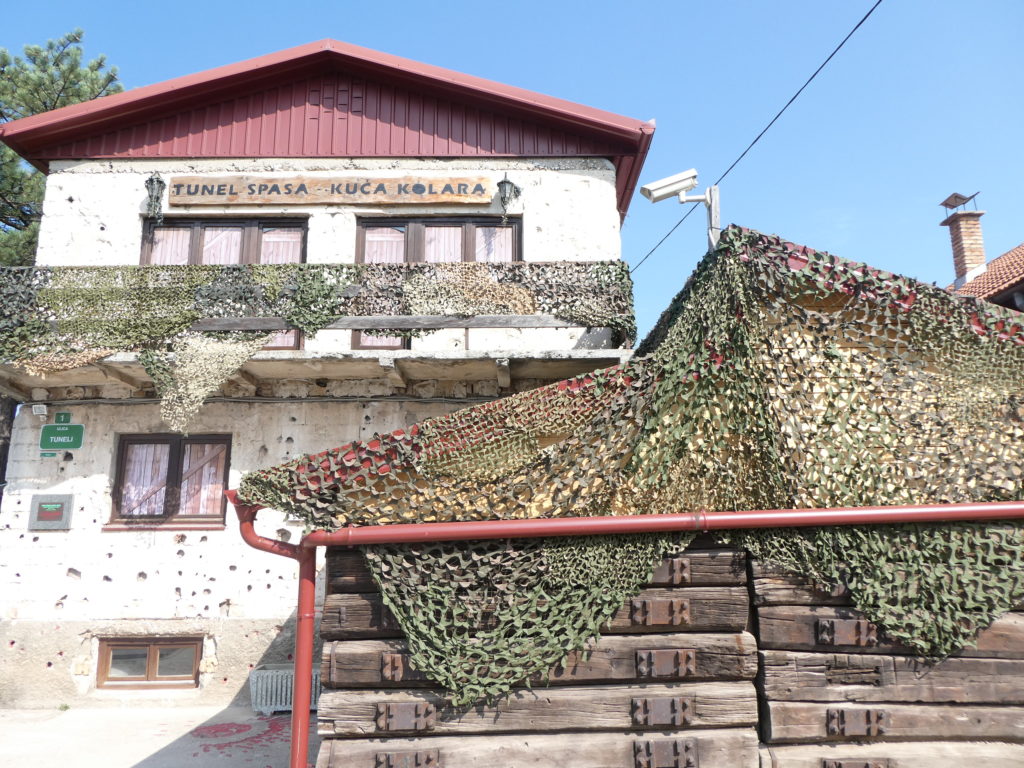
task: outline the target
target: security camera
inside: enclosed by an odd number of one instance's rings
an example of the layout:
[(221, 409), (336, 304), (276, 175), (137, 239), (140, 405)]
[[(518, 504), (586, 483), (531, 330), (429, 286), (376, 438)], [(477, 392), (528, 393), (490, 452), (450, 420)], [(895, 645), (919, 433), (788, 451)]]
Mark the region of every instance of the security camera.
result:
[(641, 193), (651, 201), (655, 203), (674, 195), (681, 195), (697, 186), (698, 181), (696, 169), (691, 169), (641, 187)]

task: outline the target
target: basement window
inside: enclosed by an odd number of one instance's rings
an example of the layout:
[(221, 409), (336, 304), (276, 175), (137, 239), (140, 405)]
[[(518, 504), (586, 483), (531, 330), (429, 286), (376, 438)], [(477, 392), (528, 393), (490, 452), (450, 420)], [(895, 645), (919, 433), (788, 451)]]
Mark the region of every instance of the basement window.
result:
[(223, 527), (225, 504), (223, 492), (226, 487), (231, 439), (230, 435), (161, 435), (122, 435), (119, 441), (113, 498), (113, 515), (108, 529), (138, 524), (161, 525), (169, 524), (173, 527)]
[(97, 687), (104, 688), (198, 688), (199, 663), (202, 649), (202, 638), (148, 638), (108, 638), (100, 641), (100, 654), (97, 675)]

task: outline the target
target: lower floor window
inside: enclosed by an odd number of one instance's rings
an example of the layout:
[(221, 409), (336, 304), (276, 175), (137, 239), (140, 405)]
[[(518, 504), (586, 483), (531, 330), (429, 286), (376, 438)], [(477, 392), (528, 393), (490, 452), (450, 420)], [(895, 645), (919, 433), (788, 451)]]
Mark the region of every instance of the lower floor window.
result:
[(99, 666), (97, 680), (98, 687), (134, 687), (193, 688), (198, 686), (198, 675), (202, 646), (202, 638), (113, 638), (101, 640)]
[(223, 521), (224, 507), (223, 491), (226, 486), (231, 437), (227, 435), (184, 435), (125, 435), (120, 437), (114, 493), (114, 522), (211, 521)]

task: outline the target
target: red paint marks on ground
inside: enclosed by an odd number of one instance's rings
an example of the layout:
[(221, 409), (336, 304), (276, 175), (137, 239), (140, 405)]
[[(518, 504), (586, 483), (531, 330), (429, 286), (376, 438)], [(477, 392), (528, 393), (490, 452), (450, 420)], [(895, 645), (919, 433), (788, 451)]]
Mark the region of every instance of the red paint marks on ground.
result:
[(236, 751), (250, 752), (277, 742), (287, 741), (289, 737), (290, 716), (285, 715), (274, 717), (259, 717), (254, 725), (239, 723), (223, 723), (200, 727), (193, 730), (190, 735), (202, 739), (218, 739), (218, 741), (203, 743), (200, 748), (204, 753), (215, 752), (228, 753)]
[(240, 723), (222, 723), (213, 725), (196, 727), (190, 734), (198, 738), (216, 738), (237, 735), (248, 731), (252, 729), (251, 725)]

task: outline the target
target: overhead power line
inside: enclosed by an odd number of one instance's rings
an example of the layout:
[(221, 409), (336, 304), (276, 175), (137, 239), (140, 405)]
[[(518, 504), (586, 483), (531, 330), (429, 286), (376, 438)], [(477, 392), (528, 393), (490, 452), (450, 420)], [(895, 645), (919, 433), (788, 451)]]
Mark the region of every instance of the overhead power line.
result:
[[(759, 133), (721, 175), (714, 183), (716, 185), (726, 178), (729, 174), (759, 141), (825, 67), (853, 35), (865, 22), (877, 8), (883, 0), (877, 0), (874, 4), (802, 85)], [(684, 214), (681, 218), (635, 266), (629, 271), (632, 275), (670, 236), (701, 203), (694, 203)]]

